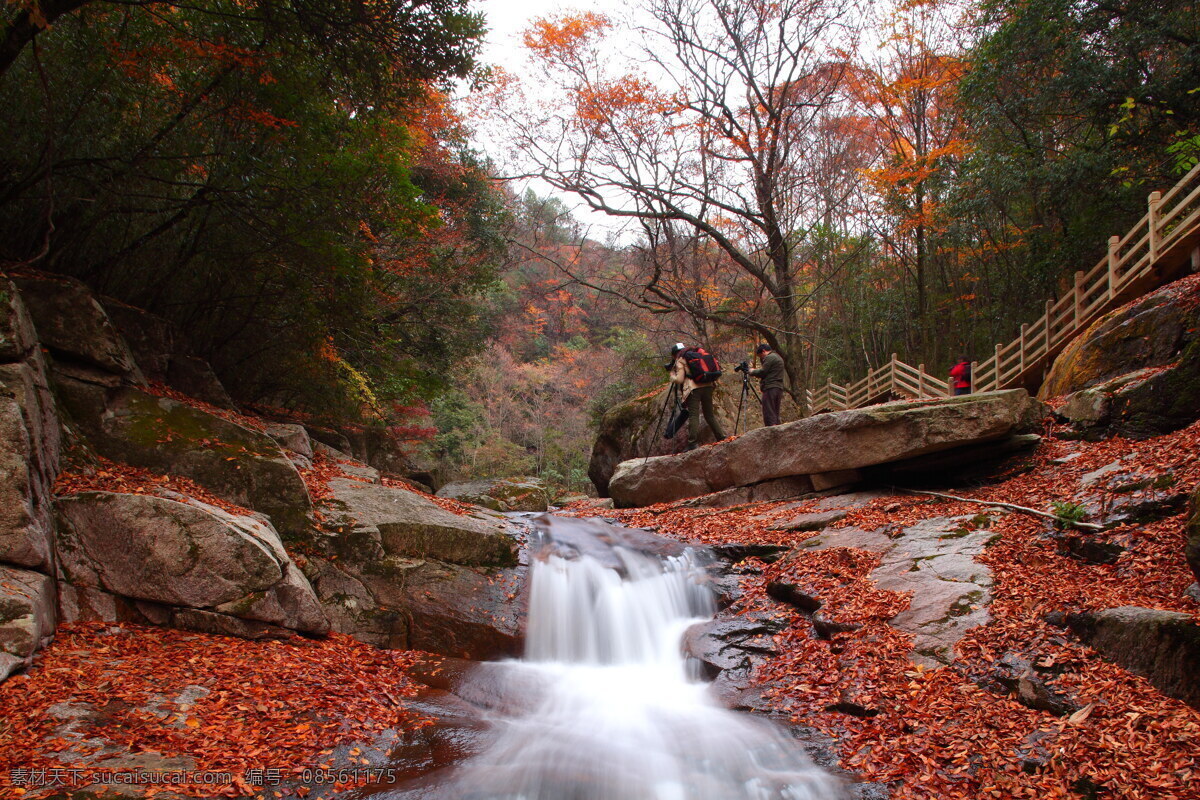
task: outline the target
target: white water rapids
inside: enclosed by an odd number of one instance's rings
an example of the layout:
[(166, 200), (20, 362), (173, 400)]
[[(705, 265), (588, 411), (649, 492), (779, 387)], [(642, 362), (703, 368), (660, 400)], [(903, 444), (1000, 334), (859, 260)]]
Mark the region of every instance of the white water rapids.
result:
[(840, 783), (817, 768), (785, 733), (764, 722), (717, 705), (680, 650), (682, 634), (690, 625), (713, 616), (715, 603), (690, 552), (664, 559), (608, 544), (628, 530), (597, 521), (542, 517), (534, 522), (558, 549), (532, 564), (526, 655), (522, 661), (504, 665), (510, 692), (521, 700), (492, 719), (493, 735), (484, 751), (463, 763), (438, 788), (433, 796), (466, 800), (830, 800), (841, 797)]

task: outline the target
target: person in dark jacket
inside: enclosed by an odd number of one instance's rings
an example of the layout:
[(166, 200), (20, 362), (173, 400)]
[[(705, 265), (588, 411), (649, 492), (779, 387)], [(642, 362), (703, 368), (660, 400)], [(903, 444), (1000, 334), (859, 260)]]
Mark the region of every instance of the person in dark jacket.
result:
[(696, 449), (700, 431), (699, 423), (701, 412), (718, 442), (726, 437), (724, 430), (716, 416), (713, 403), (714, 382), (704, 384), (695, 382), (689, 375), (686, 358), (689, 349), (683, 343), (676, 343), (671, 350), (672, 359), (670, 381), (680, 386), (684, 403), (688, 411), (688, 450)]
[(764, 425), (771, 426), (780, 424), (780, 410), (784, 390), (786, 373), (783, 359), (767, 344), (763, 343), (757, 347), (756, 354), (761, 360), (761, 367), (750, 371), (749, 375), (760, 378), (761, 394), (761, 403)]

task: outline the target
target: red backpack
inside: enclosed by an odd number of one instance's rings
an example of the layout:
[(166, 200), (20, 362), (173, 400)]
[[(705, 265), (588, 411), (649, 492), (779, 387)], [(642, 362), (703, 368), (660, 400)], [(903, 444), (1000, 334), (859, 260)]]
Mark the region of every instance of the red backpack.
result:
[(719, 362), (716, 356), (699, 347), (687, 349), (681, 354), (685, 362), (688, 377), (698, 385), (703, 385), (713, 383), (721, 377), (722, 373)]

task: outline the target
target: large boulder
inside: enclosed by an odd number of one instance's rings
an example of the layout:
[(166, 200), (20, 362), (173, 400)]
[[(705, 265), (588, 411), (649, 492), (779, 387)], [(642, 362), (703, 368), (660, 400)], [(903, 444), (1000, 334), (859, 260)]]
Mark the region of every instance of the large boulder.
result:
[(304, 536), (310, 529), (311, 500), (298, 470), (273, 438), (262, 432), (170, 398), (153, 395), (133, 387), (102, 385), (59, 375), (58, 385), (63, 401), (94, 449), (101, 455), (123, 463), (190, 478), (219, 497), (268, 515), (276, 529), (288, 536)]
[(110, 298), (100, 298), (103, 307), (130, 349), (136, 362), (147, 378), (164, 383), (187, 395), (222, 408), (234, 409), (235, 404), (207, 361), (188, 355), (183, 333), (169, 320), (147, 311)]
[(523, 573), (518, 566), (518, 542), (503, 521), (484, 516), (464, 516), (445, 511), (424, 496), (402, 489), (347, 479), (333, 479), (328, 485), (334, 499), (322, 507), (326, 535), (315, 542), (323, 552), (307, 556), (305, 569), (326, 608), (335, 629), (377, 646), (405, 649), (416, 649), (478, 660), (518, 654), (520, 647), (520, 621), (516, 601)]
[(46, 645), (52, 638), (56, 623), (54, 582), (45, 574), (0, 565), (0, 681), (29, 664), (35, 651)]
[(145, 310), (108, 297), (101, 297), (99, 301), (110, 319), (127, 344), (137, 364), (148, 379), (166, 383), (172, 356), (180, 349), (182, 336), (174, 324), (162, 317)]
[(542, 480), (532, 477), (503, 479), (488, 479), (450, 483), (437, 490), (437, 496), (479, 505), (497, 511), (543, 512), (548, 510), (549, 489)]
[(1194, 399), (1200, 394), (1200, 276), (1190, 276), (1161, 288), (1102, 317), (1068, 345), (1055, 360), (1039, 394), (1043, 398), (1064, 398), (1058, 411), (1081, 427), (1106, 429), (1132, 436), (1150, 436), (1182, 428), (1200, 418), (1200, 407)]
[(144, 383), (145, 379), (126, 342), (86, 285), (74, 278), (45, 275), (21, 275), (13, 278), (32, 319), (40, 342), (50, 350), (57, 360), (80, 363), (111, 373), (133, 383)]
[(1183, 701), (1196, 708), (1200, 708), (1200, 683), (1195, 679), (1200, 672), (1200, 626), (1189, 614), (1129, 606), (1073, 615), (1067, 619), (1071, 629), (1101, 654), (1128, 670), (1147, 678), (1160, 692)]
[(735, 439), (674, 456), (662, 456), (621, 462), (609, 483), (609, 491), (617, 507), (641, 506), (698, 496), (738, 486), (750, 486), (779, 477), (833, 473), (892, 462), (972, 444), (988, 443), (1036, 428), (1043, 414), (1042, 405), (1020, 389), (961, 396), (938, 401), (902, 402), (817, 415), (791, 423), (753, 430)]
[[(686, 425), (672, 440), (663, 437), (670, 409), (664, 415), (663, 410), (668, 398), (669, 385), (615, 406), (605, 413), (600, 421), (588, 468), (588, 476), (601, 497), (609, 497), (609, 483), (619, 464), (632, 458), (679, 453), (685, 449), (687, 441)], [(715, 437), (707, 425), (702, 425), (699, 443), (706, 444), (713, 442)], [(718, 408), (718, 416), (727, 431), (733, 431), (732, 421)]]
[(86, 587), (123, 598), (225, 615), (318, 635), (328, 632), (329, 624), (310, 584), (287, 554), (275, 531), (259, 518), (234, 515), (216, 507), (190, 499), (105, 492), (86, 492), (58, 499), (60, 571), (63, 581), (76, 588)]
[(221, 408), (236, 409), (235, 403), (207, 361), (196, 357), (178, 354), (171, 357), (167, 373), (167, 383), (173, 388), (187, 395)]
[(335, 478), (328, 483), (334, 499), (323, 508), (326, 528), (340, 533), (347, 532), (377, 540), (388, 555), (410, 558), (428, 558), (469, 566), (515, 566), (518, 561), (518, 549), (515, 541), (499, 521), (488, 522), (476, 517), (459, 515), (445, 510), (425, 497), (412, 491), (345, 478)]
[(52, 485), (59, 469), (60, 431), (54, 400), (49, 389), (45, 365), (24, 307), (12, 286), (0, 283), (0, 561), (52, 572)]

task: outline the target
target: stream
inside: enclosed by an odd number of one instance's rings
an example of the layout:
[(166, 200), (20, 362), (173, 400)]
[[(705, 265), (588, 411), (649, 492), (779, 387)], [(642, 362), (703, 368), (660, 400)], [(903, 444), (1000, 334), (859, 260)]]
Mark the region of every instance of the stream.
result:
[(643, 532), (595, 519), (576, 519), (543, 514), (528, 519), (536, 532), (530, 575), (528, 626), (525, 655), (521, 660), (482, 664), (467, 672), (456, 695), (488, 697), (487, 727), (465, 760), (406, 786), (371, 794), (377, 800), (816, 800), (836, 800), (844, 795), (841, 782), (814, 766), (787, 733), (766, 721), (721, 707), (681, 648), (682, 633), (691, 625), (712, 618), (717, 606), (704, 571), (693, 552)]

